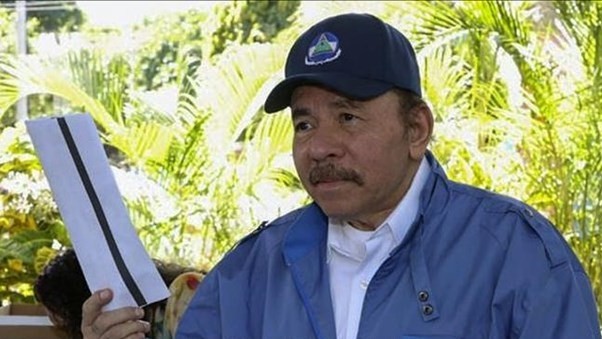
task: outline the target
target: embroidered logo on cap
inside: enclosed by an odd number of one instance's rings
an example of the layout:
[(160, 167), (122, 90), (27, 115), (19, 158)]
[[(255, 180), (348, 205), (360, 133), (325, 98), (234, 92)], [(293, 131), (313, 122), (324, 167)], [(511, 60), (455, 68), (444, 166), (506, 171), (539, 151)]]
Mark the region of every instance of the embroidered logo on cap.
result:
[(305, 59), (305, 65), (318, 65), (326, 63), (334, 60), (338, 58), (341, 54), (341, 50), (339, 47), (339, 41), (337, 37), (333, 34), (328, 32), (324, 32), (319, 35), (312, 41), (308, 50), (308, 54)]

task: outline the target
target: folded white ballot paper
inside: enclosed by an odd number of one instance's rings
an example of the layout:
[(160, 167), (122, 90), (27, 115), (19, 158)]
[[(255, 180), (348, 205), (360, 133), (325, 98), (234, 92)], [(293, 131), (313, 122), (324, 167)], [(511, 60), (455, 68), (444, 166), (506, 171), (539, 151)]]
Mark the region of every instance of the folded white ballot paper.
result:
[(90, 290), (94, 291), (104, 288), (111, 288), (114, 294), (113, 300), (104, 308), (110, 310), (126, 306), (141, 306), (167, 298), (169, 293), (156, 268), (142, 244), (132, 224), (111, 170), (92, 118), (87, 114), (75, 114), (62, 117), (46, 118), (26, 121), (26, 126), (47, 178), (54, 197), (71, 239)]

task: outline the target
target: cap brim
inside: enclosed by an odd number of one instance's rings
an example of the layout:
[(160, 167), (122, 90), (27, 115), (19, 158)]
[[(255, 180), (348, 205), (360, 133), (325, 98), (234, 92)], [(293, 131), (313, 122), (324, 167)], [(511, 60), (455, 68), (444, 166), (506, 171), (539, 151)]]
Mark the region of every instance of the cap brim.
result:
[(365, 100), (373, 98), (382, 94), (394, 87), (392, 84), (370, 79), (360, 78), (341, 73), (317, 73), (315, 74), (303, 74), (290, 77), (280, 82), (269, 94), (265, 102), (264, 109), (267, 113), (272, 113), (277, 112), (289, 106), (293, 92), (298, 86), (305, 85), (314, 85), (321, 86), (339, 93), (351, 99), (360, 100)]

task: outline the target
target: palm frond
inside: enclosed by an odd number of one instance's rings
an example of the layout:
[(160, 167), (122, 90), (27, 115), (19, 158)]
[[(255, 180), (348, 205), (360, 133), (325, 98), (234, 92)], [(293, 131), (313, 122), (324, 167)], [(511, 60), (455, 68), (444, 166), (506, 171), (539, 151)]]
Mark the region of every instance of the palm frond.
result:
[(122, 151), (127, 156), (128, 162), (139, 166), (148, 161), (160, 162), (165, 160), (170, 145), (177, 132), (173, 126), (167, 126), (151, 121), (146, 121), (119, 131), (115, 131), (107, 136), (108, 143)]
[[(120, 130), (121, 126), (117, 123), (101, 103), (89, 95), (75, 83), (55, 69), (33, 58), (25, 60), (21, 60), (11, 57), (7, 57), (0, 60), (0, 74), (4, 74), (0, 79), (0, 87), (8, 91), (7, 93), (19, 93), (18, 99), (33, 94), (49, 94), (64, 98), (75, 108), (79, 108), (89, 113), (104, 131), (111, 130)], [(12, 100), (5, 100), (8, 103)], [(8, 107), (2, 107), (3, 110)]]
[(233, 46), (220, 55), (214, 65), (203, 65), (199, 70), (199, 76), (195, 81), (196, 86), (195, 91), (205, 102), (198, 102), (198, 107), (215, 112), (209, 123), (212, 130), (208, 131), (216, 139), (216, 145), (228, 153), (239, 139), (260, 110), (263, 99), (257, 96), (266, 81), (269, 81), (280, 68), (284, 55), (283, 49), (278, 46), (266, 44), (253, 44), (242, 46)]

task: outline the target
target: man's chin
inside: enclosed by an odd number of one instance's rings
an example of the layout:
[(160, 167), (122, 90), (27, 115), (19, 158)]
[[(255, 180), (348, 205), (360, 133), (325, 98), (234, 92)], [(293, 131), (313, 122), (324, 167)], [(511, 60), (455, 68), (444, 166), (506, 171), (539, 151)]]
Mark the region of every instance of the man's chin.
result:
[(348, 206), (343, 203), (339, 202), (338, 203), (320, 202), (319, 200), (315, 200), (318, 205), (322, 210), (325, 215), (331, 218), (342, 220), (347, 220), (351, 218), (353, 212)]

